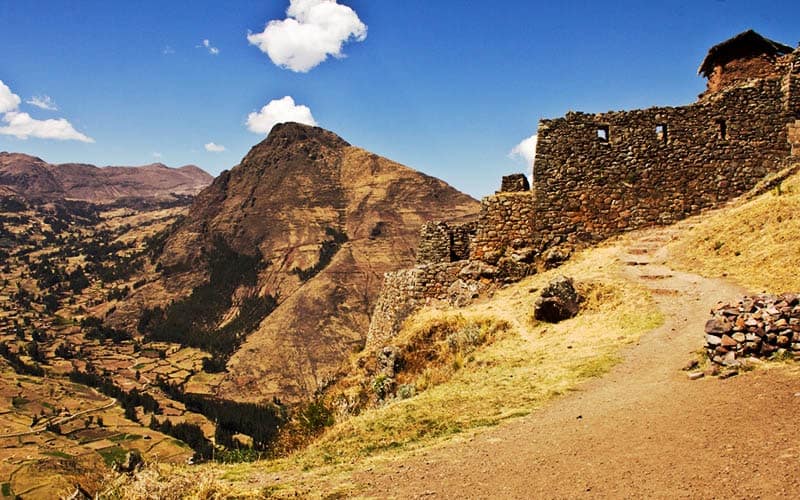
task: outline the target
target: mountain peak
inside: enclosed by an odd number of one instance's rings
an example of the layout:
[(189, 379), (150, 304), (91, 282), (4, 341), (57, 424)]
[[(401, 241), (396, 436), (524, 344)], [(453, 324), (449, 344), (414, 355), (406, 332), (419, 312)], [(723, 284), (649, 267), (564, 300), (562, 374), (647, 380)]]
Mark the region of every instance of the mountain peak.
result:
[(294, 122), (287, 122), (275, 125), (265, 140), (255, 147), (263, 145), (272, 146), (282, 146), (287, 144), (312, 141), (322, 143), (329, 147), (337, 148), (350, 146), (350, 144), (336, 134), (320, 127), (307, 125)]
[[(262, 260), (257, 282), (238, 288), (238, 296), (231, 299), (231, 314), (236, 314), (239, 296), (276, 296), (276, 309), (242, 336), (242, 349), (231, 357), (228, 371), (215, 391), (237, 399), (268, 400), (275, 395), (288, 402), (302, 397), (317, 385), (311, 378), (329, 376), (365, 336), (371, 310), (386, 272), (413, 265), (420, 226), (427, 220), (464, 220), (474, 217), (481, 210), (478, 202), (441, 181), (352, 145), (334, 133), (314, 126), (288, 123), (276, 125), (267, 138), (252, 148), (241, 163), (222, 175), (197, 197), (186, 218), (171, 233), (158, 260), (162, 269), (187, 269), (179, 280), (184, 283), (201, 283), (211, 278), (209, 258), (220, 254), (220, 248)], [(189, 295), (190, 290), (174, 287), (175, 277), (164, 275), (161, 287), (139, 289), (137, 300), (152, 305), (164, 302), (163, 290), (176, 290), (170, 300)], [(135, 317), (122, 318), (127, 312), (119, 309), (120, 321), (137, 321)], [(285, 367), (286, 359), (292, 359), (292, 367)]]

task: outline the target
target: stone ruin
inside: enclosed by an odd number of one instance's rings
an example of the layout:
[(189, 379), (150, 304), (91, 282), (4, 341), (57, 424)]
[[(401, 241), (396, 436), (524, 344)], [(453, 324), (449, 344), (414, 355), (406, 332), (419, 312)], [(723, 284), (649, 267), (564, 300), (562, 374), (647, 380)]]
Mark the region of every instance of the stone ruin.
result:
[(795, 359), (800, 358), (800, 298), (795, 294), (759, 295), (752, 297), (745, 296), (735, 304), (722, 303), (712, 311), (712, 318), (708, 320), (705, 326), (707, 355), (715, 364), (738, 368), (744, 359), (753, 357), (758, 358), (781, 354)]
[(419, 305), (434, 299), (463, 302), (463, 291), (474, 295), (498, 282), (519, 280), (542, 267), (553, 267), (569, 257), (571, 252), (627, 231), (657, 225), (665, 225), (718, 206), (751, 190), (769, 174), (783, 175), (800, 162), (800, 51), (748, 31), (711, 48), (698, 72), (708, 79), (707, 89), (693, 105), (594, 114), (571, 112), (561, 118), (540, 120), (531, 188), (524, 174), (503, 177), (500, 191), (483, 199), (477, 221), (463, 226), (431, 221), (422, 228), (416, 268), (387, 274), (370, 324), (366, 348), (376, 348), (394, 335), (407, 314)]

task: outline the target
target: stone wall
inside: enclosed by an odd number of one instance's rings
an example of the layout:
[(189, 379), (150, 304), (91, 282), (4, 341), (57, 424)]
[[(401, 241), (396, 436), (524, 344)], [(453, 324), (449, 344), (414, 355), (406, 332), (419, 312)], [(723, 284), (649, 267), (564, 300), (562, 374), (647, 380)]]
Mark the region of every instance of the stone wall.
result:
[[(483, 198), (477, 222), (458, 226), (440, 222), (427, 223), (422, 227), (417, 268), (388, 274), (372, 318), (366, 347), (381, 348), (395, 335), (406, 316), (427, 300), (447, 298), (460, 290), (468, 293), (489, 283), (515, 281), (536, 271), (537, 265), (554, 266), (569, 257), (571, 251), (632, 229), (671, 223), (723, 203), (752, 189), (766, 174), (788, 171), (787, 167), (800, 161), (800, 49), (777, 60), (769, 72), (761, 60), (755, 67), (729, 68), (736, 84), (716, 92), (706, 92), (696, 104), (679, 107), (657, 107), (641, 110), (592, 114), (571, 112), (562, 118), (540, 121), (532, 192), (523, 173), (504, 177), (500, 193)], [(747, 72), (755, 72), (756, 78), (745, 78)]]
[(597, 114), (569, 113), (563, 118), (540, 121), (534, 175), (535, 205), (533, 223), (534, 245), (541, 250), (553, 242), (568, 238), (580, 242), (595, 242), (625, 231), (658, 224), (668, 224), (736, 197), (753, 187), (761, 178), (786, 166), (791, 155), (787, 126), (799, 110), (784, 110), (781, 78), (754, 81), (714, 94), (693, 105), (680, 107), (656, 107), (643, 110)]
[(501, 188), (500, 192), (522, 192), (530, 190), (530, 185), (527, 178), (524, 174), (519, 173), (517, 174), (508, 175), (502, 177)]
[(451, 243), (451, 262), (469, 259), (471, 246), (476, 233), (478, 224), (476, 220), (472, 222), (456, 225), (450, 225)]
[(451, 236), (448, 226), (445, 222), (435, 221), (424, 223), (420, 230), (420, 239), (417, 252), (417, 264), (429, 264), (446, 262), (450, 262), (451, 244)]
[(438, 221), (433, 221), (424, 224), (420, 231), (420, 240), (417, 253), (417, 264), (432, 264), (458, 261), (468, 259), (472, 239), (476, 231), (477, 223), (473, 222), (458, 224), (454, 224)]
[(424, 265), (385, 274), (384, 282), (371, 318), (365, 349), (372, 350), (381, 348), (389, 343), (399, 330), (406, 318), (429, 299), (447, 300), (450, 288), (459, 278), (459, 273), (468, 261), (459, 261)]
[(483, 198), (475, 236), (471, 247), (470, 258), (476, 260), (481, 260), (494, 264), (502, 257), (516, 250), (525, 248), (530, 246), (534, 238), (535, 198), (531, 191), (525, 192), (503, 192)]
[(791, 145), (792, 151), (792, 155), (800, 157), (800, 120), (796, 120), (796, 121), (788, 125), (787, 133), (788, 139)]
[(782, 81), (782, 91), (784, 95), (784, 110), (791, 116), (800, 120), (800, 49), (782, 59), (782, 66), (785, 70)]

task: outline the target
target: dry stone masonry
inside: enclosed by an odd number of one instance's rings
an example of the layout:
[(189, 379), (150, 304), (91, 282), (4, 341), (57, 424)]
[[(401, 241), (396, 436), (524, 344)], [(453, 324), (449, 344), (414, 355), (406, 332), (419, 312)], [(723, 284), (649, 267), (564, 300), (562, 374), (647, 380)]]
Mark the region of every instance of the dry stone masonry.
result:
[(406, 269), (385, 274), (383, 285), (371, 318), (366, 345), (368, 349), (381, 347), (398, 332), (403, 322), (410, 313), (431, 299), (448, 300), (454, 285), (459, 279), (459, 272), (469, 263), (463, 260), (453, 263), (447, 262), (419, 265), (411, 269)]
[(712, 311), (712, 317), (705, 325), (706, 347), (709, 358), (717, 364), (734, 367), (740, 364), (742, 358), (753, 357), (767, 357), (777, 354), (791, 355), (796, 358), (800, 358), (800, 301), (797, 294), (784, 294), (779, 296), (771, 295), (744, 296), (737, 304), (721, 304)]
[(728, 201), (754, 188), (764, 177), (800, 163), (800, 51), (748, 31), (712, 48), (699, 70), (708, 80), (707, 90), (694, 105), (592, 114), (572, 112), (561, 118), (540, 120), (532, 189), (523, 173), (504, 177), (499, 193), (483, 198), (478, 221), (463, 226), (434, 221), (422, 227), (416, 269), (388, 274), (370, 326), (367, 343), (369, 348), (394, 335), (407, 314), (424, 301), (442, 299), (463, 303), (472, 291), (495, 283), (519, 280), (542, 267), (552, 267), (567, 259), (573, 250), (633, 229), (671, 223)]
[[(727, 76), (716, 83), (709, 81), (709, 89), (696, 104), (679, 107), (656, 107), (644, 110), (591, 114), (570, 112), (563, 118), (540, 121), (534, 179), (536, 244), (540, 249), (562, 239), (578, 242), (595, 242), (624, 231), (659, 224), (668, 224), (736, 197), (750, 189), (766, 174), (776, 172), (799, 160), (797, 122), (800, 117), (800, 49), (781, 56), (770, 53), (748, 57), (760, 60), (755, 76), (746, 74), (718, 50), (716, 55), (725, 63), (721, 65), (707, 59), (703, 66)], [(763, 62), (771, 57), (770, 71), (763, 72)]]
[(501, 192), (523, 192), (530, 191), (530, 185), (527, 177), (523, 174), (511, 174), (513, 175), (503, 176), (501, 184)]
[(417, 254), (417, 264), (433, 264), (463, 260), (469, 258), (469, 251), (476, 229), (476, 223), (453, 224), (437, 221), (424, 223), (420, 231), (420, 241)]

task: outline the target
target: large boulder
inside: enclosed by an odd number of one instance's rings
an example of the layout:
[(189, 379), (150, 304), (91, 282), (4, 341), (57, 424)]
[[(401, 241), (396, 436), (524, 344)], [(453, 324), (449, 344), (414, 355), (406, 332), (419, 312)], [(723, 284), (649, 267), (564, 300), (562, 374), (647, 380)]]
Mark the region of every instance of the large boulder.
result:
[(448, 286), (447, 294), (448, 302), (456, 307), (464, 307), (470, 304), (473, 300), (479, 296), (480, 286), (478, 281), (457, 279), (449, 288)]
[(559, 276), (554, 279), (544, 288), (535, 304), (534, 316), (536, 320), (554, 323), (574, 317), (578, 313), (580, 300), (580, 297), (574, 287), (574, 283), (572, 279), (564, 276)]
[(476, 280), (482, 278), (492, 278), (496, 276), (498, 272), (497, 267), (478, 260), (474, 260), (468, 262), (459, 272), (459, 277), (466, 279)]

